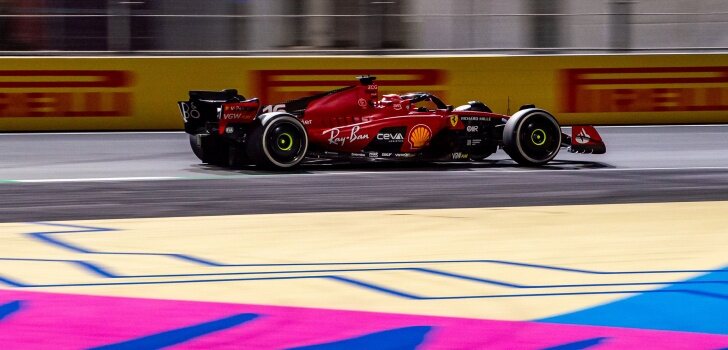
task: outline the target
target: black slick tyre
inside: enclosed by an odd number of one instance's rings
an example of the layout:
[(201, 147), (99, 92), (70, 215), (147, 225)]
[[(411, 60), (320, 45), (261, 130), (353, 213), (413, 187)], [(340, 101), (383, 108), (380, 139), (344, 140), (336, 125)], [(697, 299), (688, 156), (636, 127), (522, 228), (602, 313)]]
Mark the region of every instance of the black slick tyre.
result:
[(508, 155), (520, 165), (531, 166), (538, 166), (546, 164), (554, 158), (559, 152), (561, 145), (561, 130), (559, 125), (555, 118), (547, 111), (535, 108), (531, 108), (522, 110), (513, 115), (506, 123), (503, 134), (503, 148)]
[(201, 135), (189, 135), (189, 142), (194, 154), (204, 163), (219, 165), (227, 165), (228, 157), (228, 148), (226, 144), (213, 136), (207, 135)]
[(308, 147), (308, 137), (304, 125), (295, 117), (289, 114), (278, 114), (272, 116), (253, 130), (250, 136), (247, 149), (247, 153), (250, 160), (255, 164), (261, 167), (272, 169), (286, 169), (296, 167), (305, 157)]
[(227, 166), (231, 168), (240, 168), (248, 164), (247, 153), (246, 155), (245, 149), (238, 144), (234, 143), (229, 146), (228, 151), (228, 157)]

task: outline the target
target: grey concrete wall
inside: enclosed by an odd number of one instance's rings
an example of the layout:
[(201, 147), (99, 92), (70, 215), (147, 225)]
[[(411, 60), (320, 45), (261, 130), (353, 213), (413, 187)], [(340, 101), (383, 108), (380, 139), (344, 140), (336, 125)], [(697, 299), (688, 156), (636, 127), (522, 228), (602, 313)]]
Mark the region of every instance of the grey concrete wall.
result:
[[(166, 17), (155, 19), (157, 45), (159, 50), (231, 50), (237, 47), (237, 37), (235, 29), (235, 20), (230, 18), (213, 18)], [(237, 12), (237, 3), (233, 1), (209, 1), (187, 0), (158, 0), (158, 9), (161, 14), (198, 15), (233, 14)]]
[[(400, 47), (423, 49), (464, 49), (471, 48), (518, 49), (539, 46), (538, 37), (544, 38), (531, 13), (545, 7), (531, 0), (394, 0), (405, 16), (382, 18), (330, 17), (345, 14), (376, 15), (383, 7), (375, 8), (371, 0), (221, 0), (201, 2), (196, 0), (159, 0), (159, 12), (167, 14), (226, 14), (253, 15), (249, 18), (219, 19), (157, 18), (159, 49), (168, 50), (184, 49), (189, 50), (260, 50), (290, 48), (377, 48), (375, 41), (401, 42)], [(728, 0), (633, 0), (631, 4), (632, 14), (629, 18), (628, 38), (622, 41), (630, 44), (634, 48), (728, 47)], [(555, 17), (555, 25), (549, 29), (558, 33), (557, 45), (566, 49), (585, 49), (608, 50), (615, 44), (615, 34), (622, 35), (625, 31), (614, 31), (611, 3), (618, 0), (550, 0), (557, 2), (555, 8), (564, 15)], [(298, 18), (276, 16), (281, 15), (305, 15)], [(387, 9), (397, 9), (388, 4)], [(389, 28), (384, 34), (381, 28)]]

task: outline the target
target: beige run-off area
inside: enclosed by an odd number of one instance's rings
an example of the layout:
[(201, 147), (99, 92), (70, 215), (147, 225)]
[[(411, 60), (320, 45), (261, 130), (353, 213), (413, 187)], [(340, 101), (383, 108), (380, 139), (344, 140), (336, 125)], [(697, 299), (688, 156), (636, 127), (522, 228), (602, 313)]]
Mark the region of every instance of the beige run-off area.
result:
[[(0, 276), (27, 285), (24, 289), (87, 294), (312, 307), (512, 320), (537, 319), (586, 308), (633, 295), (628, 293), (608, 294), (578, 294), (586, 292), (651, 290), (661, 288), (670, 283), (693, 277), (701, 273), (594, 274), (609, 271), (700, 270), (718, 269), (728, 264), (728, 202), (595, 205), (277, 214), (79, 221), (55, 223), (113, 229), (109, 231), (34, 223), (0, 223), (0, 258), (14, 258), (0, 264)], [(120, 277), (111, 279), (73, 262), (25, 260), (20, 259), (44, 259), (84, 261)], [(637, 282), (657, 282), (653, 285), (618, 285)], [(222, 266), (254, 264), (292, 264), (265, 266)], [(131, 254), (98, 254), (102, 252), (135, 253)], [(599, 287), (593, 284), (619, 284)], [(50, 231), (67, 233), (37, 234)], [(584, 270), (559, 270), (552, 267)], [(513, 263), (545, 265), (541, 267)]]

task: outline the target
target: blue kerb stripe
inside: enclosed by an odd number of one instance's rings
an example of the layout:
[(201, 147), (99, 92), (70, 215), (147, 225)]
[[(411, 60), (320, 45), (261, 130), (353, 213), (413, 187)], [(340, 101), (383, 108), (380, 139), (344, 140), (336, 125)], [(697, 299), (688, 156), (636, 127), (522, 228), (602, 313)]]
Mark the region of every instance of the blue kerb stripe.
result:
[(728, 272), (720, 270), (659, 270), (637, 271), (596, 271), (527, 263), (499, 260), (484, 259), (468, 260), (448, 260), (414, 261), (347, 262), (297, 263), (244, 264), (224, 264), (205, 259), (182, 254), (166, 253), (107, 252), (102, 252), (90, 250), (61, 241), (57, 239), (49, 238), (45, 235), (69, 233), (107, 232), (116, 231), (116, 229), (45, 222), (36, 222), (32, 224), (70, 228), (76, 230), (68, 231), (34, 232), (29, 235), (51, 244), (80, 253), (103, 254), (167, 256), (207, 266), (228, 267), (256, 267), (311, 266), (350, 265), (376, 265), (399, 264), (439, 264), (462, 263), (489, 263), (568, 272), (601, 275), (624, 274), (647, 274), (680, 273), (721, 272)]
[(125, 252), (101, 252), (88, 249), (50, 237), (51, 235), (58, 234), (83, 233), (102, 232), (116, 231), (115, 229), (98, 227), (42, 222), (35, 222), (34, 224), (68, 228), (75, 230), (61, 231), (30, 232), (29, 235), (34, 238), (58, 247), (73, 251), (78, 253), (91, 254), (122, 255), (157, 256), (171, 257), (207, 266), (225, 266), (220, 264), (203, 259), (189, 256), (183, 254), (165, 253), (147, 253)]
[(79, 253), (91, 253), (91, 251), (60, 241), (55, 239), (48, 236), (49, 234), (60, 233), (89, 232), (87, 231), (66, 231), (62, 232), (35, 232), (28, 234), (32, 237), (58, 247), (59, 247)]
[(183, 260), (208, 266), (222, 267), (227, 266), (222, 264), (221, 264), (204, 259), (182, 254), (170, 254), (168, 255), (182, 260)]
[(147, 336), (118, 343), (92, 348), (96, 350), (148, 350), (159, 349), (183, 343), (193, 339), (207, 335), (211, 333), (231, 328), (250, 321), (260, 316), (256, 314), (239, 314), (236, 315), (192, 326), (172, 330)]
[(551, 347), (542, 350), (578, 350), (590, 348), (599, 345), (603, 342), (610, 338), (604, 337), (598, 337), (596, 338), (588, 339), (570, 343)]
[(624, 286), (660, 285), (681, 284), (698, 284), (715, 283), (728, 284), (728, 280), (694, 281), (662, 282), (636, 282), (614, 283), (598, 283), (576, 284), (533, 285), (524, 285), (504, 282), (490, 279), (486, 279), (464, 275), (426, 268), (402, 268), (406, 270), (420, 271), (426, 273), (465, 280), (495, 285), (512, 288), (525, 289), (557, 288), (580, 287), (601, 287)]
[[(111, 278), (120, 277), (101, 267), (85, 261), (75, 260), (53, 259), (45, 259), (23, 258), (0, 258), (0, 261), (19, 261), (42, 262), (51, 262), (68, 263), (76, 265), (93, 273), (107, 278)], [(0, 282), (4, 279), (0, 278)]]
[(429, 326), (412, 326), (373, 333), (353, 338), (345, 339), (328, 343), (307, 346), (294, 348), (289, 350), (369, 350), (373, 349), (382, 350), (414, 350), (424, 343), (426, 335), (433, 329)]
[(116, 229), (103, 227), (92, 226), (88, 226), (73, 224), (68, 224), (49, 222), (30, 222), (30, 224), (58, 227), (68, 228), (75, 229), (74, 231), (65, 231), (49, 232), (52, 233), (66, 233), (71, 232), (69, 233), (92, 232), (107, 232), (116, 231)]
[(14, 287), (28, 287), (30, 286), (20, 282), (17, 282), (19, 281), (9, 279), (5, 277), (0, 277), (0, 283), (1, 283)]
[(1, 305), (0, 306), (0, 320), (2, 320), (12, 314), (15, 313), (20, 310), (23, 304), (23, 302), (19, 300), (17, 300)]
[[(678, 283), (663, 288), (642, 293), (606, 304), (540, 320), (544, 322), (635, 328), (708, 333), (728, 335), (728, 283), (713, 283), (715, 278), (719, 278), (719, 273), (710, 273), (685, 281), (696, 283), (689, 286)], [(721, 272), (728, 272), (727, 267)]]
[(75, 263), (89, 271), (94, 272), (94, 273), (107, 278), (113, 278), (117, 277), (116, 275), (98, 266), (88, 262), (82, 261), (74, 261)]
[(490, 284), (495, 285), (512, 288), (524, 288), (524, 286), (499, 281), (468, 276), (452, 273), (432, 269), (424, 268), (414, 268), (415, 270), (435, 275), (454, 278), (476, 282)]
[(327, 276), (331, 279), (343, 282), (357, 286), (377, 291), (384, 293), (406, 298), (411, 299), (427, 299), (415, 295), (376, 285), (352, 279), (344, 277), (338, 276)]

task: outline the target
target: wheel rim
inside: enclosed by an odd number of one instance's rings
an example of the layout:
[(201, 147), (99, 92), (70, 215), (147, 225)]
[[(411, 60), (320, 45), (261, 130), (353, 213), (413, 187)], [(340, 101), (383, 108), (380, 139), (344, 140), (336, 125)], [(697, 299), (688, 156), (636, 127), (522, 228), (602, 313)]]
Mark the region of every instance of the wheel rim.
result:
[(283, 166), (287, 165), (296, 164), (302, 157), (302, 150), (305, 149), (306, 142), (303, 136), (304, 130), (301, 130), (299, 126), (290, 121), (283, 120), (274, 122), (268, 129), (265, 138), (265, 148), (271, 160)]
[(282, 133), (277, 137), (277, 141), (276, 143), (279, 150), (284, 151), (289, 151), (292, 149), (293, 145), (293, 137), (288, 133)]
[(531, 141), (534, 145), (539, 146), (540, 146), (544, 145), (547, 139), (546, 132), (542, 129), (536, 129), (532, 131), (531, 136)]
[(553, 158), (558, 151), (560, 146), (560, 127), (544, 114), (535, 114), (523, 121), (518, 137), (520, 146), (525, 156), (536, 162), (547, 161)]

